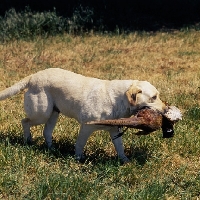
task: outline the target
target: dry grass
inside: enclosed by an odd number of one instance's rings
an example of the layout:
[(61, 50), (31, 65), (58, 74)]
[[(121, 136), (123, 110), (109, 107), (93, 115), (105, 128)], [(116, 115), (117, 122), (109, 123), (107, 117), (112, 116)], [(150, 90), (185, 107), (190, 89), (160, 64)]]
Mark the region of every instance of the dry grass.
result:
[[(81, 165), (75, 162), (71, 156), (73, 152), (73, 148), (78, 130), (78, 125), (74, 120), (61, 116), (54, 134), (54, 139), (58, 151), (56, 155), (49, 154), (44, 148), (41, 127), (33, 128), (35, 143), (33, 147), (23, 147), (21, 140), (22, 131), (20, 121), (23, 116), (23, 93), (10, 99), (0, 102), (1, 113), (0, 118), (1, 141), (0, 146), (0, 171), (2, 175), (0, 190), (0, 197), (7, 198), (53, 199), (57, 198), (80, 199), (82, 194), (83, 199), (131, 199), (151, 199), (152, 195), (157, 199), (197, 199), (200, 193), (199, 156), (200, 137), (199, 132), (200, 128), (197, 116), (200, 116), (200, 111), (198, 107), (200, 98), (199, 94), (200, 60), (200, 32), (190, 31), (188, 32), (160, 33), (136, 33), (128, 35), (111, 36), (107, 35), (94, 35), (82, 37), (75, 37), (67, 35), (45, 39), (38, 38), (34, 41), (16, 41), (0, 45), (0, 89), (6, 88), (23, 77), (43, 69), (51, 67), (58, 67), (86, 75), (104, 79), (132, 79), (147, 80), (157, 87), (161, 94), (162, 99), (180, 108), (185, 114), (183, 120), (176, 125), (176, 134), (173, 139), (163, 140), (159, 131), (149, 136), (136, 137), (133, 130), (129, 130), (124, 137), (126, 152), (133, 162), (128, 165), (120, 166), (114, 158), (115, 152), (108, 135), (99, 131), (96, 135), (92, 135), (86, 147), (86, 153), (89, 157), (89, 161), (85, 164)], [(14, 165), (20, 168), (19, 172), (13, 172)], [(69, 182), (75, 189), (71, 188)], [(57, 194), (61, 188), (62, 192)], [(52, 180), (57, 180), (57, 184)]]
[[(194, 92), (194, 88), (198, 89), (199, 57), (199, 32), (184, 33), (184, 31), (170, 34), (166, 33), (148, 34), (131, 34), (128, 36), (104, 36), (98, 35), (86, 37), (74, 37), (67, 35), (63, 37), (55, 37), (47, 39), (39, 39), (33, 42), (18, 41), (5, 44), (0, 46), (1, 74), (5, 79), (9, 79), (13, 82), (17, 80), (16, 74), (18, 74), (19, 78), (44, 68), (53, 67), (59, 67), (77, 72), (89, 76), (94, 76), (99, 78), (110, 79), (116, 78), (121, 79), (140, 79), (148, 80), (154, 84), (162, 91), (165, 90), (162, 95), (167, 95), (169, 91), (173, 93), (181, 92), (188, 90), (184, 92)], [(193, 88), (189, 87), (183, 88), (181, 87), (186, 84), (190, 84)], [(3, 89), (6, 85), (7, 83), (1, 83)], [(10, 76), (14, 76), (13, 80)], [(192, 78), (192, 82), (188, 83)]]

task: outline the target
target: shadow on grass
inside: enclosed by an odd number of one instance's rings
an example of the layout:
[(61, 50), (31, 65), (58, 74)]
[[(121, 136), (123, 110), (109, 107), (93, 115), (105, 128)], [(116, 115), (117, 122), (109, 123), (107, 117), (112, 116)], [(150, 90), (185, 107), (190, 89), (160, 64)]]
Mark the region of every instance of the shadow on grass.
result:
[[(138, 165), (142, 166), (151, 158), (151, 154), (147, 148), (148, 147), (131, 147), (131, 149), (129, 148), (125, 149), (125, 154), (131, 161), (132, 162), (134, 161)], [(98, 164), (99, 163), (103, 164), (109, 162), (113, 163), (114, 165), (116, 162), (116, 160), (120, 162), (120, 160), (116, 157), (118, 156), (112, 156), (108, 155), (106, 151), (103, 150), (105, 149), (99, 148), (94, 152), (95, 153), (90, 154), (88, 160)], [(123, 164), (122, 162), (121, 164)]]
[(126, 154), (131, 160), (135, 160), (137, 164), (141, 166), (145, 165), (145, 164), (151, 157), (151, 153), (148, 148), (149, 147), (144, 146), (138, 147), (138, 146), (136, 147), (131, 147), (131, 149), (125, 149)]
[[(25, 144), (23, 138), (23, 133), (20, 134), (15, 132), (16, 131), (2, 132), (1, 130), (0, 135), (0, 143), (4, 143), (6, 147), (7, 146), (10, 145), (14, 146), (18, 146), (18, 145), (22, 146), (26, 146), (27, 145), (31, 147), (36, 150), (38, 150), (42, 153), (45, 153), (48, 149), (46, 143), (45, 145), (44, 139), (42, 136), (33, 139), (33, 143), (31, 144)], [(51, 151), (52, 155), (53, 155), (58, 158), (59, 157), (70, 156), (74, 155), (74, 144), (68, 140), (62, 140), (57, 142), (53, 141), (53, 143), (55, 151)]]
[[(53, 140), (54, 149), (53, 151), (49, 151), (52, 156), (56, 158), (74, 157), (75, 153), (74, 144), (75, 146), (74, 142), (66, 138), (63, 138), (63, 139), (56, 141)], [(91, 162), (94, 164), (100, 164), (113, 163), (113, 165), (117, 164), (121, 161), (115, 156), (108, 155), (108, 153), (102, 148), (97, 148), (95, 151), (86, 156), (86, 160), (82, 161), (83, 162)], [(151, 156), (147, 148), (148, 147), (133, 147), (125, 149), (125, 153), (130, 160), (135, 160), (137, 164), (143, 166)], [(8, 131), (10, 132), (0, 132), (0, 143), (4, 143), (6, 147), (7, 146), (9, 145), (16, 146), (25, 146), (28, 144), (24, 144), (23, 138), (23, 134), (22, 133), (20, 134), (13, 131)], [(37, 150), (44, 154), (48, 151), (48, 149), (44, 141), (44, 139), (41, 135), (41, 137), (34, 138), (33, 144), (29, 144), (29, 145), (32, 149)]]

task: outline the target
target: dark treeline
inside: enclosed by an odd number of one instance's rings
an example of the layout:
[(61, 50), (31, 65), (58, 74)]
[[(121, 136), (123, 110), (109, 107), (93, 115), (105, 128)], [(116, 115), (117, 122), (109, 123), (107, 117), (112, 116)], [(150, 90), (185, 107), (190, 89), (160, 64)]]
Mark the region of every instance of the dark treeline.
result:
[(197, 25), (200, 20), (200, 0), (122, 0), (89, 0), (87, 1), (75, 0), (6, 0), (1, 0), (0, 5), (0, 15), (4, 16), (6, 11), (12, 8), (15, 8), (17, 12), (23, 11), (27, 5), (32, 11), (40, 12), (45, 11), (53, 11), (55, 7), (58, 16), (59, 15), (70, 19), (75, 12), (79, 14), (79, 17), (83, 16), (83, 17), (87, 23), (85, 25), (87, 29), (100, 29), (111, 30), (116, 30), (117, 28), (121, 30), (144, 30), (151, 31), (162, 29), (174, 29), (179, 28), (190, 25)]

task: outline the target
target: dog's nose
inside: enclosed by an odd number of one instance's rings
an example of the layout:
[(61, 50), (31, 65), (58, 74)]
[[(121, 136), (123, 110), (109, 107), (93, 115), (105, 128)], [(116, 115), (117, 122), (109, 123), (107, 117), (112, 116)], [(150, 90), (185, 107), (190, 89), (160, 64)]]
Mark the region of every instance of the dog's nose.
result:
[(169, 107), (167, 106), (169, 106), (167, 102), (163, 102), (162, 100), (162, 113), (166, 113), (168, 111)]

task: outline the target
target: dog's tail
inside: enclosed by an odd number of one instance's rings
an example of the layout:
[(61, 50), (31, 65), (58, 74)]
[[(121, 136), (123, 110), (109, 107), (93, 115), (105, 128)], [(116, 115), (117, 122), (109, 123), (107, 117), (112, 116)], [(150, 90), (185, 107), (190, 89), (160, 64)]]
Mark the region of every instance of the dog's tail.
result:
[(29, 83), (29, 81), (31, 77), (31, 75), (26, 77), (25, 78), (11, 86), (12, 87), (9, 87), (2, 91), (0, 91), (0, 100), (3, 100), (12, 96), (13, 96), (23, 90), (27, 88)]

